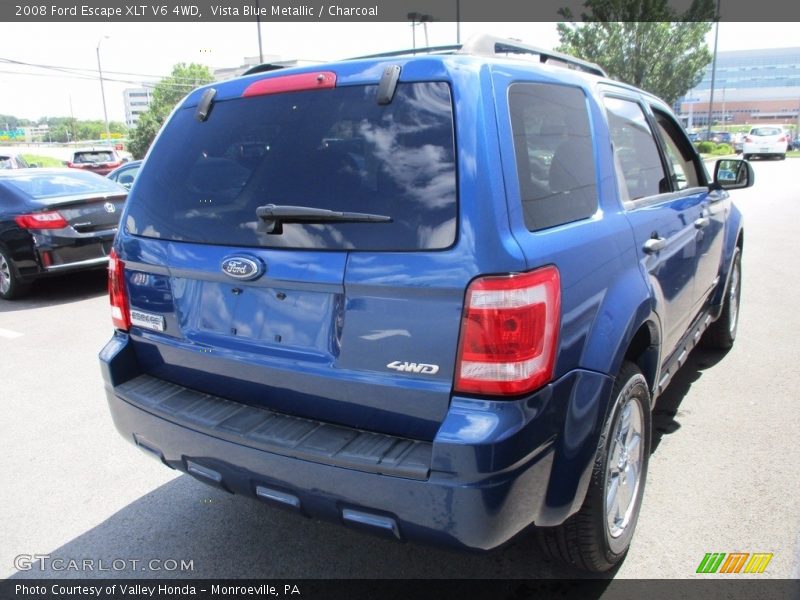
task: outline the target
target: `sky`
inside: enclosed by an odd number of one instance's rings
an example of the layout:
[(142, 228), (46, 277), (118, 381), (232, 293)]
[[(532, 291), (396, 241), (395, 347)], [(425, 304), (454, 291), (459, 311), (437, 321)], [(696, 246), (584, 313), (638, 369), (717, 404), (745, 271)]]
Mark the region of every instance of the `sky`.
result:
[[(35, 120), (45, 116), (73, 116), (78, 119), (103, 119), (102, 98), (97, 69), (97, 47), (99, 43), (109, 120), (124, 121), (123, 90), (168, 75), (173, 65), (180, 62), (196, 62), (213, 68), (234, 67), (243, 64), (245, 57), (258, 56), (257, 25), (252, 23), (46, 23), (0, 24), (0, 113)], [(412, 29), (410, 23), (261, 23), (264, 58), (296, 59), (322, 61), (412, 47)], [(800, 23), (720, 23), (718, 47), (719, 51), (800, 46), (797, 35)], [(559, 42), (555, 23), (461, 23), (461, 40), (480, 32), (515, 38), (549, 49)], [(434, 22), (427, 25), (429, 45), (443, 45), (456, 43), (456, 23)], [(424, 45), (425, 33), (419, 25), (416, 29), (417, 46)], [(70, 73), (37, 67), (30, 64), (71, 69)], [(706, 41), (713, 48), (713, 28)], [(8, 59), (29, 65), (9, 64)]]

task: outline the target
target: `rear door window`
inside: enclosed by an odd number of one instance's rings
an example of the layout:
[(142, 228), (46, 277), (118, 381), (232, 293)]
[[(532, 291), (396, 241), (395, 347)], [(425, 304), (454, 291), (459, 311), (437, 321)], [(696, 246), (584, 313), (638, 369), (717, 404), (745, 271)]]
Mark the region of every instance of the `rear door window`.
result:
[(591, 217), (597, 210), (597, 194), (593, 147), (586, 98), (579, 88), (541, 83), (516, 83), (509, 88), (509, 102), (518, 176), (525, 223), (529, 230), (534, 231)]
[[(131, 234), (180, 241), (237, 246), (302, 248), (340, 250), (426, 250), (447, 248), (455, 242), (457, 213), (456, 174), (452, 102), (448, 84), (441, 82), (399, 84), (392, 103), (380, 106), (376, 100), (377, 85), (354, 86), (226, 100), (215, 103), (205, 123), (194, 118), (195, 108), (179, 110), (161, 135), (137, 181), (125, 224)], [(270, 204), (389, 216), (392, 222), (368, 223), (284, 223), (280, 234), (268, 233), (257, 214), (257, 208)]]
[[(627, 193), (627, 200), (635, 200), (671, 191), (671, 186), (664, 173), (664, 169), (655, 139), (642, 108), (637, 102), (614, 97), (606, 97), (604, 101), (614, 150), (614, 158), (617, 164), (617, 170), (622, 176), (622, 190)], [(682, 176), (686, 179), (685, 171)]]

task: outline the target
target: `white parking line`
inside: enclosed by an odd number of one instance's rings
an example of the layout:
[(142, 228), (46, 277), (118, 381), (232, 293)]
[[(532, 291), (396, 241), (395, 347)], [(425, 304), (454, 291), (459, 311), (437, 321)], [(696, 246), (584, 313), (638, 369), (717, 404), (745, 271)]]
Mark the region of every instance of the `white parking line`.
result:
[(23, 336), (24, 334), (17, 332), (5, 329), (0, 328), (0, 338), (13, 339)]

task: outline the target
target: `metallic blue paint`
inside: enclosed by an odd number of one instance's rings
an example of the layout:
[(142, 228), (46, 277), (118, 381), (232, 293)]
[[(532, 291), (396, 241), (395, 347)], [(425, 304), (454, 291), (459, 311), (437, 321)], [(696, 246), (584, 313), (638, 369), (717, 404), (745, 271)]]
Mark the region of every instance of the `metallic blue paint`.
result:
[[(564, 69), (531, 69), (513, 61), (487, 61), (458, 55), (350, 61), (323, 67), (336, 72), (338, 85), (376, 84), (387, 64), (402, 65), (401, 81), (447, 81), (452, 89), (458, 161), (458, 236), (452, 248), (429, 252), (354, 252), (244, 249), (146, 239), (121, 232), (115, 246), (125, 264), (130, 306), (165, 317), (164, 333), (132, 328), (129, 334), (117, 332), (100, 355), (107, 395), (117, 429), (127, 438), (141, 437), (172, 467), (184, 470), (189, 459), (220, 471), (228, 488), (254, 497), (256, 485), (271, 486), (299, 498), (304, 514), (339, 522), (343, 506), (396, 518), (401, 537), (487, 550), (503, 543), (531, 524), (557, 526), (581, 507), (587, 490), (615, 376), (638, 329), (647, 327), (663, 361), (707, 297), (695, 285), (696, 272), (718, 267), (722, 281), (712, 302), (720, 302), (732, 252), (741, 228), (739, 212), (726, 201), (720, 204), (725, 230), (713, 228), (701, 236), (690, 227), (708, 203), (707, 192), (677, 194), (670, 201), (629, 211), (622, 206), (606, 120), (595, 79)], [(376, 475), (271, 454), (173, 425), (116, 397), (114, 387), (143, 372), (242, 403), (364, 430), (432, 441), (431, 471), (427, 482)], [(554, 381), (529, 396), (507, 399), (453, 396), (452, 386), (465, 289), (471, 280), (482, 275), (530, 270), (546, 264), (557, 264), (561, 277), (562, 320)], [(599, 208), (592, 218), (532, 233), (524, 226), (506, 92), (510, 84), (522, 81), (548, 82), (583, 89), (592, 126)], [(254, 281), (234, 282), (218, 269), (222, 259), (243, 251), (268, 265), (266, 274)], [(285, 75), (285, 71), (215, 83), (217, 103), (237, 97), (256, 79)], [(676, 243), (671, 250), (656, 256), (644, 254), (642, 244), (655, 230)], [(438, 365), (436, 374), (406, 374), (385, 369), (394, 360)], [(183, 108), (193, 108), (204, 91), (199, 88), (184, 101)], [(167, 124), (160, 136), (177, 135)], [(644, 103), (655, 100), (628, 90)], [(290, 72), (312, 72), (320, 66)]]

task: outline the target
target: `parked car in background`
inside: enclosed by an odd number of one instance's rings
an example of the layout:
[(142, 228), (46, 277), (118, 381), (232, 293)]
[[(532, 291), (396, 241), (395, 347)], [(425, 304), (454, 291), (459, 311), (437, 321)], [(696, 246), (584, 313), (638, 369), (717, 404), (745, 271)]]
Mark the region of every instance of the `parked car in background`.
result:
[(789, 136), (781, 126), (758, 126), (751, 128), (749, 133), (745, 135), (743, 146), (743, 158), (747, 160), (757, 156), (760, 157), (777, 157), (782, 160), (786, 158), (786, 154), (788, 147)]
[(712, 141), (719, 144), (727, 144), (733, 146), (734, 134), (727, 132), (722, 131), (720, 132), (712, 132)]
[(30, 165), (22, 156), (15, 154), (0, 153), (0, 169), (22, 169), (29, 168), (36, 165)]
[(117, 182), (128, 190), (130, 190), (134, 180), (139, 171), (142, 161), (138, 160), (126, 163), (108, 174), (107, 177), (112, 180)]
[(117, 152), (111, 148), (103, 148), (93, 149), (82, 149), (74, 151), (71, 160), (67, 162), (67, 167), (80, 170), (90, 171), (99, 175), (106, 175), (123, 164), (123, 160)]
[(744, 135), (740, 132), (732, 133), (733, 137), (732, 145), (735, 153), (739, 154), (743, 152)]
[(99, 356), (111, 415), (120, 434), (160, 462), (211, 485), (314, 517), (327, 519), (401, 540), (421, 540), (487, 551), (534, 527), (545, 552), (589, 571), (607, 571), (625, 558), (640, 511), (651, 448), (653, 406), (699, 340), (717, 349), (732, 347), (737, 329), (743, 235), (741, 216), (726, 190), (753, 185), (753, 169), (745, 160), (718, 160), (713, 180), (667, 104), (646, 92), (611, 79), (595, 64), (509, 40), (480, 36), (446, 54), (396, 53), (225, 80), (190, 93), (165, 124), (134, 184), (109, 261), (109, 288), (114, 332)]
[(12, 299), (24, 295), (32, 282), (38, 278), (86, 269), (104, 268), (107, 264), (107, 255), (117, 230), (120, 214), (128, 191), (119, 184), (92, 173), (60, 168), (53, 169), (0, 170), (0, 299)]

